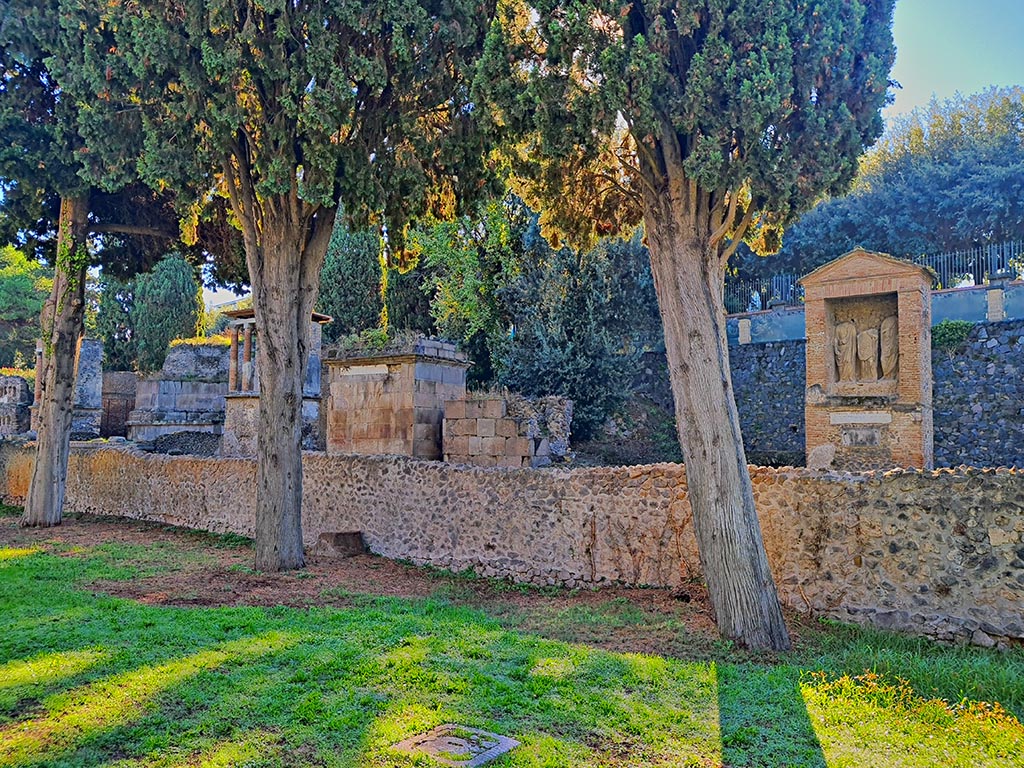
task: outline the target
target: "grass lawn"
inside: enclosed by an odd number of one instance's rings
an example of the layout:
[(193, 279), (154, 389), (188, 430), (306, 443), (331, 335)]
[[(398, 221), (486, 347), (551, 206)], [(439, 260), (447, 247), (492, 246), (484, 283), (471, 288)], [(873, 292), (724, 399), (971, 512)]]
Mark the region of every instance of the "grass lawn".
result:
[[(504, 586), (491, 582), (484, 600), (475, 580), (417, 571), (427, 594), (411, 597), (388, 596), (384, 576), (379, 590), (322, 585), (317, 571), (278, 577), (307, 594), (322, 594), (306, 606), (160, 605), (152, 586), (169, 575), (196, 574), (196, 597), (212, 590), (213, 577), (255, 579), (252, 595), (267, 586), (243, 564), (252, 554), (246, 543), (159, 529), (159, 536), (75, 544), (67, 534), (94, 524), (78, 520), (51, 531), (22, 531), (10, 515), (0, 522), (0, 766), (425, 766), (438, 764), (394, 753), (389, 745), (449, 721), (514, 737), (522, 745), (490, 766), (1024, 766), (1024, 652), (938, 647), (928, 642), (843, 626), (802, 624), (797, 650), (779, 656), (746, 654), (697, 629), (674, 612), (655, 613), (636, 600), (549, 592), (519, 602), (499, 599)], [(615, 652), (605, 647), (650, 637), (672, 637), (663, 655)], [(121, 586), (146, 598), (113, 597)]]

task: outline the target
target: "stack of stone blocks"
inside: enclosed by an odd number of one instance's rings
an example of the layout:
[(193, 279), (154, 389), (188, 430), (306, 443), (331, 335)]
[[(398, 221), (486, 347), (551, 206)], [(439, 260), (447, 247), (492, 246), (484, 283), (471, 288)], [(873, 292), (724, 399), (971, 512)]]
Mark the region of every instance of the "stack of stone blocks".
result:
[(454, 345), (436, 339), (418, 339), (408, 350), (393, 354), (376, 354), (348, 357), (333, 357), (325, 361), (328, 399), (326, 414), (326, 447), (329, 454), (389, 454), (436, 460), (442, 456), (441, 436), (445, 402), (465, 397), (468, 360)]
[(27, 383), (25, 379), (19, 376), (0, 376), (0, 436), (20, 434), (28, 431), (30, 424), (30, 406), (33, 399)]
[(564, 457), (568, 450), (568, 430), (571, 419), (571, 402), (561, 398), (546, 398), (533, 404), (521, 397), (490, 396), (465, 398), (445, 403), (444, 427), (444, 461), (486, 467), (538, 467), (550, 465), (553, 456)]
[(150, 441), (160, 436), (180, 432), (204, 432), (221, 435), (224, 421), (225, 397), (227, 390), (227, 348), (221, 345), (208, 344), (200, 345), (182, 344), (171, 347), (160, 372), (138, 381), (135, 398), (135, 408), (128, 416), (128, 438), (138, 441)]

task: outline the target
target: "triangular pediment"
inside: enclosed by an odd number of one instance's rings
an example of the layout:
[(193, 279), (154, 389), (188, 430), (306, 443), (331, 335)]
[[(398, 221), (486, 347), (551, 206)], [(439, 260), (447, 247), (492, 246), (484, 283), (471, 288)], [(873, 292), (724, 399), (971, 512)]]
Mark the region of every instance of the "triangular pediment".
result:
[(839, 281), (869, 279), (883, 277), (897, 278), (906, 277), (916, 277), (934, 285), (935, 274), (926, 267), (893, 257), (887, 254), (871, 252), (859, 247), (816, 269), (798, 281), (804, 287)]

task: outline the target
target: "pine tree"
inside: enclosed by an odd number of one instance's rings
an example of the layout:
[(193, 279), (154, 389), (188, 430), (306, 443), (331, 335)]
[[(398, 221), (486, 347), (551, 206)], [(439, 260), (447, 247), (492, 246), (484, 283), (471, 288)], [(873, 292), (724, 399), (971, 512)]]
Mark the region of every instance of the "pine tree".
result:
[(530, 179), (527, 196), (543, 201), (548, 223), (584, 240), (620, 228), (630, 212), (642, 216), (662, 318), (680, 441), (687, 466), (687, 482), (703, 569), (721, 633), (751, 647), (788, 648), (789, 642), (762, 542), (731, 383), (724, 322), (723, 283), (726, 260), (743, 239), (777, 239), (777, 228), (822, 194), (840, 192), (853, 178), (858, 155), (881, 131), (880, 108), (887, 99), (888, 74), (894, 57), (891, 30), (893, 0), (822, 0), (814, 3), (773, 0), (701, 0), (697, 2), (523, 2), (508, 0), (488, 40), (487, 65), (478, 83), (478, 103), (486, 105), (496, 127), (518, 142), (514, 162)]
[(104, 6), (97, 18), (66, 23), (62, 81), (79, 102), (90, 104), (79, 120), (91, 156), (111, 169), (140, 154), (119, 139), (117, 127), (126, 123), (128, 136), (140, 130), (145, 150), (138, 167), (151, 184), (172, 189), (195, 211), (216, 195), (228, 200), (244, 244), (258, 328), (257, 358), (261, 388), (256, 505), (256, 565), (269, 571), (303, 565), (300, 513), (302, 481), (300, 410), (311, 312), (339, 201), (351, 225), (385, 224), (391, 248), (398, 252), (407, 221), (429, 206), (440, 212), (479, 189), (472, 167), (479, 164), (483, 147), (472, 130), (476, 111), (469, 98), (472, 59), (481, 48), (490, 11), (487, 1), (355, 3), (338, 0), (283, 2), (191, 0), (171, 4), (149, 1)]

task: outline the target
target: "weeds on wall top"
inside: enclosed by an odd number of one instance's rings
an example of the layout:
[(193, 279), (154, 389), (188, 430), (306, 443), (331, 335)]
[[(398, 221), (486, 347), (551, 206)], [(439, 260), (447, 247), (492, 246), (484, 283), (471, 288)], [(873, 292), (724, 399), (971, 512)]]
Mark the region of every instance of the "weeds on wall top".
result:
[(226, 335), (218, 334), (216, 335), (174, 339), (170, 341), (170, 347), (185, 346), (230, 346), (230, 337)]
[(944, 320), (932, 327), (931, 332), (932, 345), (933, 349), (944, 351), (951, 356), (962, 348), (974, 326), (973, 322), (961, 320)]
[(387, 354), (414, 354), (420, 341), (426, 338), (421, 332), (403, 329), (394, 329), (374, 328), (340, 337), (334, 344), (326, 347), (324, 357), (330, 359), (340, 359), (362, 357), (369, 357)]

